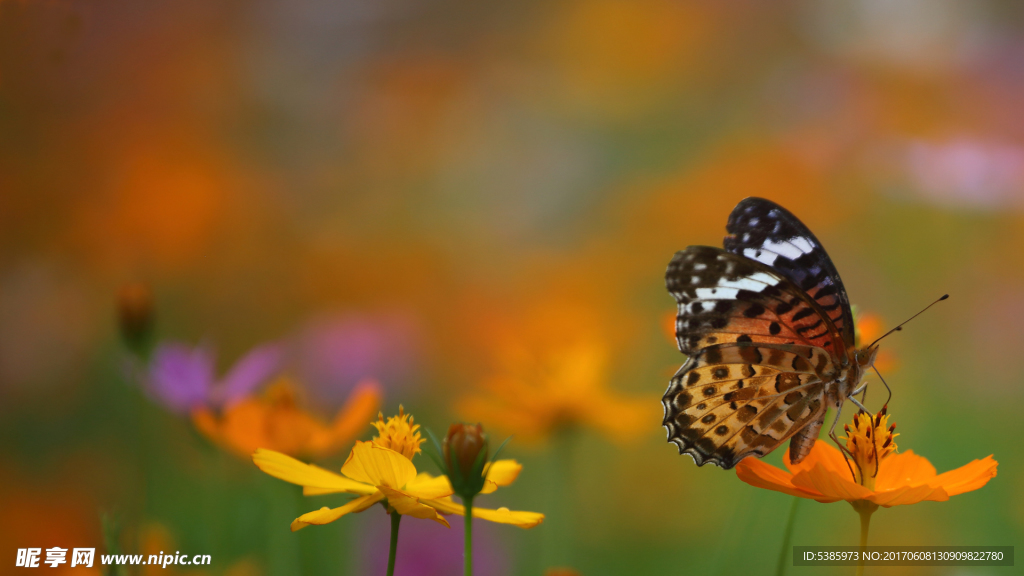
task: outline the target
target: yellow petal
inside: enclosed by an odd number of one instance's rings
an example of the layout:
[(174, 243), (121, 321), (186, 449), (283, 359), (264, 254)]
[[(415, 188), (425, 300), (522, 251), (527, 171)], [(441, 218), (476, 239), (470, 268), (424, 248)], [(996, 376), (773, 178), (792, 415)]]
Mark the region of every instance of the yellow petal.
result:
[(332, 509), (325, 507), (319, 510), (302, 515), (291, 523), (291, 529), (293, 532), (310, 525), (321, 525), (330, 523), (347, 514), (362, 512), (380, 500), (384, 499), (384, 495), (378, 491), (373, 494), (358, 497), (340, 507)]
[(377, 486), (385, 485), (391, 488), (400, 489), (417, 476), (415, 467), (409, 459), (395, 451), (380, 446), (372, 442), (357, 442), (341, 470), (344, 475), (354, 480)]
[[(499, 523), (514, 525), (526, 529), (539, 525), (544, 519), (544, 514), (524, 511), (511, 511), (504, 507), (496, 510), (480, 508), (473, 506), (473, 517)], [(465, 510), (463, 506), (454, 502), (449, 498), (431, 500), (422, 500), (421, 502), (443, 513), (464, 516)]]
[(259, 448), (252, 455), (253, 462), (265, 473), (291, 483), (320, 490), (318, 493), (345, 492), (364, 495), (373, 494), (378, 490), (372, 485), (358, 482), (313, 465), (307, 464), (284, 454), (270, 450)]
[(485, 484), (481, 492), (485, 494), (493, 492), (500, 486), (507, 486), (514, 482), (523, 466), (514, 460), (508, 459), (496, 461), (487, 465), (485, 472), (486, 479)]
[(447, 527), (450, 527), (449, 523), (433, 508), (423, 504), (416, 498), (400, 490), (393, 489), (382, 485), (379, 490), (387, 496), (388, 503), (397, 513), (418, 518), (433, 520)]
[(451, 495), (453, 491), (447, 476), (441, 476), (435, 477), (427, 473), (421, 473), (411, 481), (405, 485), (403, 491), (413, 495), (418, 498), (426, 498), (431, 499), (440, 498)]

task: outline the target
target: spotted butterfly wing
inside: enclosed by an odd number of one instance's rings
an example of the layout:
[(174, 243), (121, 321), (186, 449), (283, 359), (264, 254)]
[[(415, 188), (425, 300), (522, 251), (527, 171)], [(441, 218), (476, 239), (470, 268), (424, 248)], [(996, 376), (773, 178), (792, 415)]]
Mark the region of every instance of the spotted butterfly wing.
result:
[(666, 286), (678, 303), (676, 334), (680, 350), (690, 357), (671, 381), (663, 400), (668, 438), (700, 465), (709, 462), (729, 469), (745, 456), (763, 456), (794, 436), (802, 442), (817, 435), (824, 417), (826, 399), (833, 391), (838, 370), (847, 363), (847, 350), (853, 347), (843, 328), (852, 325), (845, 290), (821, 244), (793, 215), (768, 200), (750, 198), (740, 203), (730, 215), (725, 249), (694, 245), (676, 254), (666, 272)]

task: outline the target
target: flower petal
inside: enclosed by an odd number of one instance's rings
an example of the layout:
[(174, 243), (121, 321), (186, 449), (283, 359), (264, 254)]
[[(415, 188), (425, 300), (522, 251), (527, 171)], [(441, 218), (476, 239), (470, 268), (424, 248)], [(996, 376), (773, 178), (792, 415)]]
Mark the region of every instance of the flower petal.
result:
[(997, 475), (998, 462), (990, 456), (980, 460), (975, 460), (961, 467), (936, 476), (929, 484), (933, 486), (941, 486), (951, 496), (978, 489), (986, 484), (989, 480)]
[(406, 484), (403, 490), (408, 493), (418, 498), (426, 498), (430, 499), (441, 498), (453, 494), (453, 490), (447, 476), (441, 476), (435, 477), (425, 472), (419, 474), (412, 480)]
[(826, 499), (818, 499), (819, 502), (829, 502), (839, 500), (845, 500), (850, 501), (867, 499), (873, 492), (869, 489), (848, 479), (849, 471), (845, 472), (846, 476), (826, 468), (822, 463), (818, 462), (811, 470), (804, 470), (794, 475), (792, 481), (794, 486), (822, 494)]
[[(774, 466), (754, 458), (745, 458), (736, 465), (736, 474), (739, 479), (755, 487), (777, 491), (804, 498), (820, 499), (824, 496), (817, 492), (813, 492), (794, 486), (792, 482), (792, 475)], [(835, 501), (826, 499), (825, 501)]]
[[(539, 525), (545, 518), (544, 514), (524, 511), (513, 511), (503, 507), (496, 510), (481, 508), (473, 506), (473, 517), (493, 522), (514, 525), (526, 529)], [(465, 512), (464, 506), (453, 501), (449, 498), (433, 500), (424, 500), (423, 503), (443, 513), (464, 516)]]
[(358, 482), (313, 465), (307, 464), (281, 453), (261, 448), (255, 451), (252, 456), (253, 461), (261, 470), (270, 475), (288, 482), (320, 490), (314, 493), (319, 494), (337, 492), (347, 492), (357, 494), (368, 495), (377, 492), (375, 486)]
[(393, 489), (386, 486), (380, 486), (379, 488), (387, 497), (388, 503), (397, 513), (418, 518), (433, 520), (445, 526), (450, 528), (448, 521), (439, 514), (434, 508), (421, 503), (417, 498), (400, 490)]
[(325, 507), (315, 511), (304, 514), (291, 523), (291, 529), (293, 532), (310, 525), (322, 525), (330, 523), (347, 514), (362, 512), (380, 500), (384, 499), (384, 495), (378, 492), (373, 494), (362, 496), (354, 499), (340, 507), (332, 509)]
[(383, 485), (399, 490), (416, 477), (417, 473), (415, 467), (409, 459), (399, 453), (367, 441), (357, 441), (341, 470), (342, 474), (354, 480), (377, 486)]
[(514, 460), (508, 459), (504, 459), (493, 462), (487, 465), (484, 472), (486, 478), (484, 486), (480, 493), (486, 494), (494, 492), (499, 486), (507, 486), (514, 482), (523, 466)]
[(868, 500), (883, 507), (890, 507), (898, 505), (906, 505), (918, 503), (925, 500), (936, 501), (946, 501), (949, 497), (945, 491), (940, 487), (933, 487), (926, 484), (914, 486), (906, 486), (882, 492), (877, 492), (869, 497)]
[(802, 471), (811, 471), (816, 465), (820, 464), (827, 470), (839, 474), (849, 474), (849, 468), (842, 453), (829, 442), (818, 439), (805, 459), (796, 465), (790, 462), (788, 449), (783, 457), (783, 461), (787, 468), (795, 474)]
[(929, 483), (936, 475), (935, 469), (927, 459), (916, 454), (911, 450), (891, 455), (881, 462), (875, 484), (876, 491), (881, 492), (907, 486), (915, 486)]

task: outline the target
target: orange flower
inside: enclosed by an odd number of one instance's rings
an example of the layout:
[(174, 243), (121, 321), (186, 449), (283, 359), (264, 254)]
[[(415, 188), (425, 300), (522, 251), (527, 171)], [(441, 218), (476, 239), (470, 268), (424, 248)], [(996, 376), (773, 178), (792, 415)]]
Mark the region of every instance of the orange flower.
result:
[(604, 381), (607, 361), (605, 348), (591, 342), (559, 350), (543, 357), (534, 356), (524, 350), (504, 349), (504, 370), (484, 383), (490, 394), (463, 398), (456, 408), (467, 420), (492, 422), (496, 428), (514, 432), (518, 438), (528, 442), (541, 440), (561, 429), (585, 426), (600, 430), (615, 440), (627, 441), (650, 429), (648, 423), (656, 420), (657, 402), (645, 396), (630, 397), (619, 394), (607, 388)]
[(330, 424), (326, 423), (296, 406), (294, 384), (284, 377), (268, 388), (262, 397), (248, 397), (227, 408), (219, 415), (207, 408), (198, 409), (192, 413), (193, 422), (197, 429), (213, 442), (246, 459), (258, 448), (266, 448), (287, 454), (320, 457), (330, 455), (348, 444), (358, 436), (366, 421), (372, 418), (381, 401), (381, 393), (375, 382), (367, 381), (356, 387)]
[[(884, 334), (884, 328), (881, 316), (869, 313), (861, 314), (854, 308), (855, 324), (855, 347), (859, 348), (873, 341)], [(898, 368), (898, 363), (895, 356), (890, 350), (880, 349), (873, 365), (881, 372), (887, 372)]]
[[(884, 409), (874, 417), (863, 414), (854, 415), (854, 429), (847, 428), (847, 448), (855, 457), (849, 467), (841, 452), (825, 441), (818, 440), (807, 457), (799, 464), (791, 464), (787, 453), (784, 460), (788, 473), (762, 461), (751, 458), (744, 459), (736, 467), (738, 477), (750, 485), (823, 502), (848, 501), (857, 508), (914, 504), (923, 501), (946, 501), (951, 496), (978, 489), (996, 475), (998, 463), (990, 456), (939, 475), (929, 461), (909, 450), (896, 455), (894, 425), (886, 427), (888, 418)], [(851, 479), (851, 466), (854, 474)]]

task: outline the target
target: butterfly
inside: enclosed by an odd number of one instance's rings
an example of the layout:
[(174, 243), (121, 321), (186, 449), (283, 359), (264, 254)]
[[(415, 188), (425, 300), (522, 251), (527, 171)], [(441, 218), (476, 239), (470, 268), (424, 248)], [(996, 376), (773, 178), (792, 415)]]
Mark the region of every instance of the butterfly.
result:
[[(837, 270), (816, 236), (788, 210), (769, 200), (753, 197), (742, 200), (729, 215), (723, 247), (692, 246), (676, 253), (666, 269), (666, 287), (679, 304), (675, 327), (678, 347), (689, 358), (672, 379), (662, 400), (668, 439), (700, 465), (710, 462), (728, 470), (746, 456), (762, 457), (790, 439), (789, 459), (796, 464), (806, 457), (819, 434), (828, 405), (836, 408), (836, 421), (847, 398), (864, 409), (854, 396), (865, 390), (860, 378), (873, 364), (878, 348), (875, 342), (860, 349), (855, 348), (853, 317), (848, 297)], [(833, 424), (829, 435), (838, 445)]]

